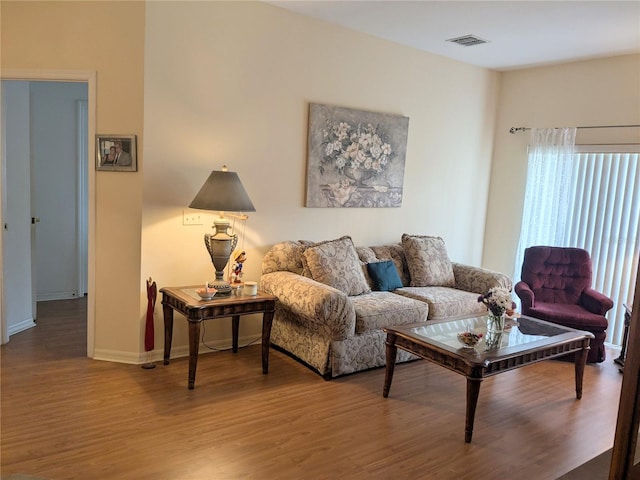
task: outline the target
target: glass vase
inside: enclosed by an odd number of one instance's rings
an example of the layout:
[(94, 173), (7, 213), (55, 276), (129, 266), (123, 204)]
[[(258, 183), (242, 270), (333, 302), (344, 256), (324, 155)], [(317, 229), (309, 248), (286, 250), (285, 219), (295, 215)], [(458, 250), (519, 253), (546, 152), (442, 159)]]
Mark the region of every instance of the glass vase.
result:
[(493, 331), (487, 331), (485, 338), (485, 351), (489, 351), (498, 350), (502, 345), (503, 332)]
[(487, 331), (490, 332), (499, 333), (503, 332), (505, 323), (505, 315), (504, 313), (500, 315), (495, 315), (489, 312), (487, 322)]

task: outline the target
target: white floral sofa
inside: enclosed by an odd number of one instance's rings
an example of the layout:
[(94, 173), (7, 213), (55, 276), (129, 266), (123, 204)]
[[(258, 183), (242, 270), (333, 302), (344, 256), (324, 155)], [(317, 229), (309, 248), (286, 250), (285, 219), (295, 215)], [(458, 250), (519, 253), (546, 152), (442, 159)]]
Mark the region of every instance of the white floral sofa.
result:
[[(485, 313), (487, 308), (478, 301), (478, 296), (496, 285), (510, 289), (513, 283), (507, 275), (449, 261), (444, 241), (439, 237), (403, 234), (401, 243), (374, 247), (355, 247), (350, 237), (316, 243), (305, 241), (285, 241), (272, 246), (263, 259), (260, 289), (277, 297), (271, 336), (272, 344), (304, 362), (326, 378), (338, 376), (385, 365), (385, 326), (407, 324), (470, 313)], [(405, 361), (415, 358), (406, 352), (399, 350), (397, 361)]]

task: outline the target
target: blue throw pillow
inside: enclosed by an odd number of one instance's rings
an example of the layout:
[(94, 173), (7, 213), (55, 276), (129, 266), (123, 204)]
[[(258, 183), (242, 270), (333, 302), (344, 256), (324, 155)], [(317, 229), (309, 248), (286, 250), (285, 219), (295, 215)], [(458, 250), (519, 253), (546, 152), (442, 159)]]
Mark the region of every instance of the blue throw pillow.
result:
[(367, 263), (367, 269), (373, 284), (373, 290), (380, 291), (392, 291), (398, 288), (402, 288), (403, 286), (395, 265), (393, 261), (390, 260), (373, 263)]

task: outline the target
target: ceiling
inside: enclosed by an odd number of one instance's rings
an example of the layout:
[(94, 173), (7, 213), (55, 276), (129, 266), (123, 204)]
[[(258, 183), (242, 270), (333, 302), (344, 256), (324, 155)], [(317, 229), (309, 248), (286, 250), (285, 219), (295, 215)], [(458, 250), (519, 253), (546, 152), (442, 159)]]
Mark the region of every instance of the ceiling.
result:
[[(640, 53), (640, 1), (426, 1), (375, 1), (278, 0), (266, 2), (275, 6), (364, 33), (470, 64), (496, 70), (507, 70), (634, 53)], [(446, 40), (470, 34), (479, 37), (488, 43), (465, 47)]]

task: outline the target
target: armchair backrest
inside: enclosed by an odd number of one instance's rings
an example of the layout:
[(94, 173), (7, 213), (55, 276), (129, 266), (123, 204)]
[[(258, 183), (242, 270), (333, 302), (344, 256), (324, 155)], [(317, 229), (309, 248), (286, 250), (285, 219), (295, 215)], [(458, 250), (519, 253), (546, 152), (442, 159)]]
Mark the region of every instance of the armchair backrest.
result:
[(528, 284), (535, 295), (536, 301), (548, 303), (578, 304), (583, 291), (591, 286), (592, 280), (592, 264), (589, 253), (584, 249), (564, 247), (534, 246), (525, 250), (522, 268), (521, 279)]

